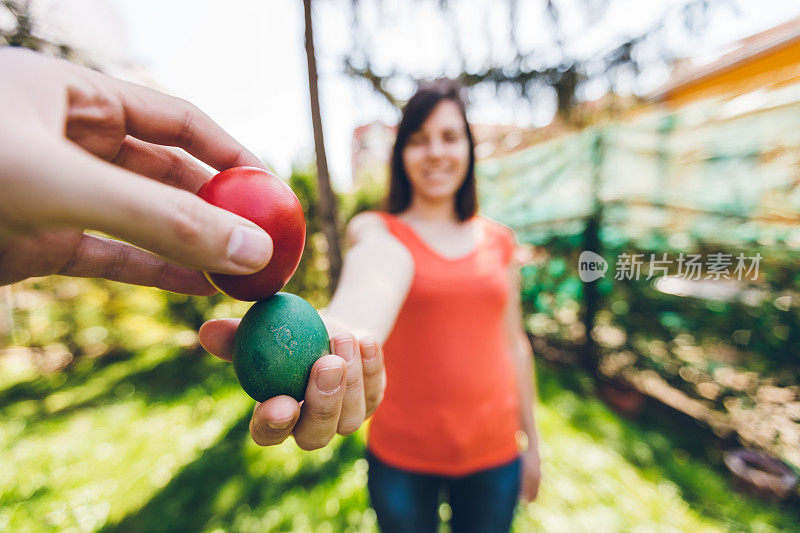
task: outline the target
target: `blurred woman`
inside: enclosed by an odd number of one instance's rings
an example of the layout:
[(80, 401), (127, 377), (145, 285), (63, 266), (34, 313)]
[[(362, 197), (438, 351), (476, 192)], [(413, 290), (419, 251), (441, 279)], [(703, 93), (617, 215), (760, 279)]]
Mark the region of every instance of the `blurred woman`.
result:
[[(374, 414), (368, 432), (369, 493), (382, 531), (437, 531), (440, 499), (450, 502), (452, 531), (508, 531), (519, 495), (527, 502), (536, 498), (540, 475), (539, 447), (534, 418), (532, 352), (522, 326), (517, 269), (512, 259), (516, 241), (510, 229), (477, 214), (474, 143), (458, 86), (444, 79), (418, 89), (403, 110), (391, 159), (391, 177), (386, 212), (366, 212), (354, 217), (346, 230), (351, 247), (346, 256), (339, 286), (325, 314), (329, 324), (338, 324), (350, 331), (374, 335), (383, 346), (386, 381), (383, 400)], [(517, 436), (527, 434), (527, 448), (520, 452)]]

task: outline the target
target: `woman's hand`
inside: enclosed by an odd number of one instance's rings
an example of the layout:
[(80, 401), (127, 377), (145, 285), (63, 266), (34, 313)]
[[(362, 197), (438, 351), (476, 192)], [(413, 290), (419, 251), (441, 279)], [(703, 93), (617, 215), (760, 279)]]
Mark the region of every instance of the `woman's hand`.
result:
[(529, 447), (522, 456), (522, 469), (521, 478), (520, 497), (525, 503), (529, 503), (535, 500), (538, 494), (541, 478), (541, 463), (539, 454), (538, 443), (534, 441), (530, 443)]
[[(291, 434), (300, 448), (306, 450), (318, 449), (328, 444), (335, 434), (347, 435), (356, 431), (375, 410), (383, 397), (385, 378), (382, 348), (376, 340), (367, 336), (359, 341), (349, 334), (336, 334), (331, 340), (331, 355), (323, 356), (313, 365), (304, 401), (299, 403), (289, 396), (278, 396), (261, 403), (257, 402), (250, 423), (250, 432), (254, 441), (261, 446), (281, 444)], [(231, 361), (233, 337), (240, 319), (222, 319), (206, 322), (199, 330), (200, 341), (206, 350), (226, 361)]]
[[(18, 49), (0, 48), (0, 254), (0, 285), (49, 274), (104, 278), (191, 294), (212, 295), (215, 291), (200, 271), (245, 274), (264, 268), (272, 253), (272, 241), (266, 233), (252, 222), (203, 201), (193, 193), (212, 175), (188, 154), (218, 170), (245, 165), (264, 167), (262, 163), (196, 107), (183, 100), (36, 53)], [(84, 229), (97, 230), (127, 242), (84, 234)]]

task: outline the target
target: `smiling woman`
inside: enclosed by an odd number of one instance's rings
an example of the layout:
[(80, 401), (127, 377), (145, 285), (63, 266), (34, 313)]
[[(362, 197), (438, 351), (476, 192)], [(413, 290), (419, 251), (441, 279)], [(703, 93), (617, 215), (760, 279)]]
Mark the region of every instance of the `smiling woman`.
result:
[[(375, 412), (368, 433), (369, 493), (383, 531), (436, 531), (440, 491), (446, 493), (453, 513), (451, 523), (454, 531), (508, 531), (519, 495), (529, 502), (536, 497), (539, 481), (539, 448), (533, 413), (531, 349), (521, 325), (516, 268), (511, 262), (516, 239), (508, 228), (477, 215), (474, 144), (459, 87), (445, 79), (419, 89), (404, 108), (392, 156), (387, 212), (364, 213), (352, 219), (347, 232), (351, 243), (338, 287), (326, 314), (355, 332), (368, 331), (385, 343), (386, 396)], [(527, 434), (528, 449), (520, 452), (516, 437), (520, 430)]]
[(446, 82), (440, 82), (438, 87), (420, 91), (408, 102), (403, 112), (391, 158), (391, 178), (387, 206), (389, 212), (395, 214), (401, 213), (409, 207), (415, 194), (434, 203), (445, 200), (448, 205), (454, 198), (457, 218), (461, 222), (475, 215), (477, 208), (474, 168), (475, 162), (475, 143), (467, 120), (465, 106), (459, 95), (457, 87)]
[(408, 137), (408, 142), (402, 154), (402, 163), (412, 187), (418, 195), (425, 197), (429, 201), (452, 197), (464, 183), (471, 163), (469, 156), (473, 143), (464, 124), (458, 104), (448, 99), (436, 106), (422, 126)]

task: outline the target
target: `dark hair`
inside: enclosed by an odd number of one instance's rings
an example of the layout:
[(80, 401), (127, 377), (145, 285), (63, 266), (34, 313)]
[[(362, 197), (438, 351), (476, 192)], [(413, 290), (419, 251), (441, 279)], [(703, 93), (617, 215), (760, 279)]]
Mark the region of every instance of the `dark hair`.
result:
[(456, 103), (464, 120), (469, 146), (469, 163), (465, 179), (455, 195), (455, 208), (459, 220), (466, 221), (477, 213), (477, 195), (474, 171), (475, 161), (475, 144), (466, 115), (466, 105), (460, 93), (462, 88), (455, 82), (447, 79), (440, 79), (421, 86), (403, 108), (391, 157), (389, 190), (386, 202), (386, 210), (391, 213), (400, 213), (407, 209), (411, 202), (411, 184), (403, 164), (402, 154), (410, 136), (418, 130), (440, 102), (450, 100)]

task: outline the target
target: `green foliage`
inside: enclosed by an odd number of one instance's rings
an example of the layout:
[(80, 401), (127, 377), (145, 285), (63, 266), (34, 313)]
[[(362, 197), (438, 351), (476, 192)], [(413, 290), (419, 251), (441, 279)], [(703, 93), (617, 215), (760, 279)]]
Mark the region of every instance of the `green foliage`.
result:
[[(314, 166), (310, 165), (296, 165), (289, 179), (289, 184), (300, 201), (305, 213), (307, 228), (306, 243), (300, 265), (284, 291), (302, 295), (317, 308), (325, 307), (328, 301), (328, 274), (327, 243), (318, 216), (317, 203), (318, 199), (317, 182)], [(350, 194), (337, 194), (338, 210), (343, 220), (343, 229), (352, 217), (361, 212), (378, 208), (385, 194), (382, 186), (374, 183), (349, 193)]]
[[(795, 296), (800, 293), (800, 280), (796, 274), (798, 253), (779, 244), (768, 246), (750, 242), (738, 249), (700, 243), (691, 249), (674, 249), (665, 236), (653, 235), (647, 247), (622, 239), (604, 239), (604, 255), (610, 269), (598, 283), (599, 307), (591, 334), (597, 343), (600, 375), (626, 380), (649, 379), (652, 372), (675, 392), (683, 393), (678, 401), (674, 396), (671, 404), (696, 415), (698, 407), (712, 411), (716, 419), (732, 425), (748, 446), (757, 446), (796, 465), (798, 427), (790, 406), (780, 404), (792, 401), (800, 376), (800, 307)], [(573, 238), (553, 238), (544, 246), (546, 258), (522, 269), (522, 297), (528, 331), (546, 340), (549, 346), (573, 350), (585, 340), (586, 330), (580, 318), (585, 306), (577, 269), (581, 244)], [(759, 278), (732, 288), (729, 296), (716, 298), (671, 294), (657, 289), (656, 281), (660, 275), (648, 280), (647, 262), (652, 254), (659, 260), (665, 252), (673, 261), (670, 274), (677, 275), (676, 259), (681, 252), (708, 258), (715, 252), (751, 257), (760, 253)], [(616, 260), (623, 254), (642, 254), (644, 264), (639, 279), (615, 279)]]
[(197, 342), (196, 331), (206, 319), (241, 316), (249, 305), (218, 294), (211, 297), (195, 297), (101, 280), (50, 277), (26, 281), (9, 288), (12, 327), (0, 337), (0, 346), (17, 346), (31, 365), (47, 374), (78, 363), (83, 359), (123, 359), (166, 339), (179, 346), (191, 346)]
[(370, 180), (367, 184), (349, 194), (339, 196), (339, 207), (345, 221), (349, 221), (354, 216), (362, 212), (367, 211), (380, 209), (386, 195), (386, 185)]
[[(196, 344), (196, 326), (205, 319), (242, 315), (250, 304), (219, 295), (208, 298), (190, 297), (103, 281), (54, 277), (17, 284), (9, 293), (14, 325), (1, 339), (6, 347), (0, 357), (0, 455), (4, 458), (0, 483), (0, 530), (17, 531), (376, 531), (375, 513), (368, 508), (363, 430), (315, 452), (301, 452), (291, 440), (278, 447), (259, 448), (249, 438), (248, 425), (253, 405), (236, 381), (231, 365), (205, 354)], [(540, 399), (537, 414), (543, 443), (544, 479), (538, 503), (518, 509), (513, 531), (594, 531), (603, 523), (604, 531), (659, 530), (686, 531), (786, 531), (800, 520), (798, 509), (765, 504), (736, 494), (719, 468), (719, 452), (704, 439), (705, 432), (676, 425), (653, 414), (652, 423), (623, 421), (593, 397), (593, 381), (582, 373), (540, 367), (537, 374)], [(575, 242), (553, 243), (551, 260), (525, 269), (523, 288), (531, 326), (540, 316), (556, 325), (553, 336), (574, 336), (581, 285), (575, 282)], [(290, 289), (312, 302), (325, 300), (324, 250), (311, 244)], [(320, 234), (313, 217), (315, 182), (312, 172), (294, 171), (291, 182), (309, 217), (309, 240)], [(375, 207), (382, 193), (376, 188), (340, 198), (344, 217)], [(658, 328), (684, 328), (682, 315), (665, 305)], [(638, 309), (640, 303), (613, 295), (604, 310)]]
[[(76, 529), (88, 531), (376, 531), (375, 514), (368, 508), (363, 430), (315, 452), (303, 452), (290, 440), (278, 447), (258, 448), (247, 433), (253, 403), (239, 388), (229, 364), (194, 350), (174, 348), (167, 334), (152, 346), (122, 360), (86, 359), (58, 374), (62, 379), (52, 384), (37, 378), (0, 390), (0, 451), (4, 460), (0, 488), (0, 529), (11, 531), (56, 531)], [(544, 479), (538, 503), (518, 509), (513, 531), (592, 531), (602, 522), (604, 531), (658, 530), (687, 531), (787, 531), (800, 519), (799, 510), (765, 504), (733, 493), (729, 481), (708, 463), (707, 447), (693, 430), (659, 419), (657, 424), (634, 423), (620, 419), (592, 396), (592, 382), (584, 374), (538, 368), (540, 403), (537, 412), (543, 444)]]
[(312, 164), (304, 166), (295, 166), (288, 182), (298, 198), (303, 208), (306, 221), (306, 241), (301, 261), (295, 273), (283, 291), (301, 295), (311, 303), (317, 309), (327, 306), (329, 281), (327, 275), (328, 262), (327, 255), (327, 244), (317, 214), (317, 202), (318, 196), (316, 175)]
[[(611, 280), (613, 287), (604, 306), (603, 323), (611, 324), (629, 333), (626, 348), (635, 350), (646, 358), (651, 355), (640, 347), (653, 339), (659, 339), (674, 349), (676, 340), (680, 343), (691, 338), (691, 343), (710, 353), (723, 346), (733, 352), (741, 352), (732, 359), (743, 368), (772, 375), (785, 384), (792, 385), (800, 382), (800, 308), (790, 295), (800, 293), (800, 282), (795, 275), (798, 254), (778, 247), (750, 247), (739, 250), (728, 249), (723, 252), (735, 255), (741, 252), (750, 257), (758, 253), (763, 256), (759, 270), (758, 282), (746, 283), (729, 299), (713, 299), (661, 293), (644, 274), (640, 280)], [(663, 248), (656, 250), (642, 250), (630, 245), (609, 250), (606, 255), (611, 260), (619, 253), (642, 253), (647, 258), (652, 252), (658, 257), (667, 250), (671, 257), (677, 257), (678, 252)], [(689, 253), (698, 253), (705, 257), (720, 250), (710, 246), (702, 246)], [(744, 298), (745, 290), (750, 291), (752, 298)]]
[(578, 276), (577, 267), (580, 250), (575, 238), (562, 239), (554, 238), (543, 247), (547, 252), (546, 256), (542, 256), (536, 261), (521, 268), (521, 300), (528, 330), (535, 335), (546, 338), (554, 345), (560, 346), (572, 345), (584, 336), (580, 316), (583, 294), (583, 285)]

